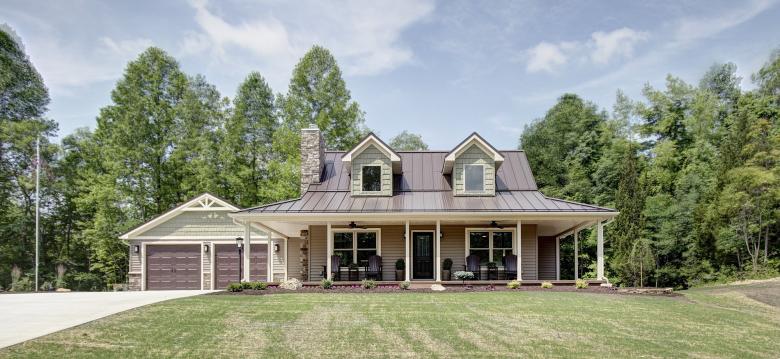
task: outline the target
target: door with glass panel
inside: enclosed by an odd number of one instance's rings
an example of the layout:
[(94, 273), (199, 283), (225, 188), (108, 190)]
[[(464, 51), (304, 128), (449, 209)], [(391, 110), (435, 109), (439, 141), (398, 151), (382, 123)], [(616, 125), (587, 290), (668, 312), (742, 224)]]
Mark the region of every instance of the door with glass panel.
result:
[(416, 231), (412, 233), (412, 246), (413, 250), (412, 257), (412, 279), (433, 279), (433, 270), (434, 258), (433, 254), (434, 238), (434, 232), (430, 231)]

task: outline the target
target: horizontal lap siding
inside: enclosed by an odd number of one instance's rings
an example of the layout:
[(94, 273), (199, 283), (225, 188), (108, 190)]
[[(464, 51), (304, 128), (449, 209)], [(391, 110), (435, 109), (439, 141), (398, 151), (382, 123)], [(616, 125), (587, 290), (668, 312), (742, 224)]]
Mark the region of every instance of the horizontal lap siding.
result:
[(311, 281), (318, 281), (322, 279), (321, 271), (324, 265), (326, 265), (327, 249), (326, 237), (327, 235), (327, 226), (310, 226), (309, 233), (309, 277)]
[(405, 254), (404, 247), (404, 238), (405, 226), (399, 225), (394, 226), (380, 226), (381, 230), (381, 249), (383, 272), (383, 280), (395, 280), (395, 262), (400, 258), (404, 258)]
[(288, 278), (302, 279), (301, 270), (302, 270), (301, 259), (301, 245), (304, 241), (300, 238), (289, 238), (287, 242), (288, 246), (288, 260), (287, 264), (288, 274)]
[[(363, 195), (361, 194), (371, 195), (392, 196), (392, 168), (390, 159), (373, 145), (370, 145), (352, 160), (351, 169), (352, 167), (352, 193), (356, 195)], [(365, 165), (376, 165), (381, 167), (381, 186), (382, 190), (379, 193), (375, 192), (362, 192), (362, 167)]]
[(273, 267), (274, 281), (278, 282), (284, 280), (284, 276), (285, 268), (286, 264), (284, 260), (285, 247), (284, 239), (274, 239), (273, 243), (279, 245), (279, 251), (273, 251), (273, 245), (272, 243), (273, 261)]
[[(476, 145), (472, 145), (455, 159), (453, 170), (454, 186), (454, 191), (455, 195), (475, 195), (479, 196), (495, 194), (495, 162), (492, 157), (483, 151)], [(484, 165), (484, 191), (480, 193), (465, 192), (464, 165), (475, 164)]]
[(465, 230), (467, 226), (463, 225), (442, 225), (441, 228), (442, 235), (440, 252), (442, 261), (447, 258), (451, 258), (453, 262), (452, 271), (461, 271), (464, 269), (465, 261)]
[(134, 253), (134, 249), (136, 245), (139, 245), (139, 250), (140, 248), (141, 242), (136, 242), (134, 241), (129, 243), (129, 273), (141, 273), (142, 269), (141, 251)]
[(522, 225), (522, 241), (521, 252), (522, 266), (521, 264), (522, 272), (522, 279), (529, 280), (538, 280), (537, 259), (537, 224)]
[(554, 237), (539, 237), (539, 253), (538, 272), (539, 280), (555, 280), (557, 276), (556, 275), (556, 242)]

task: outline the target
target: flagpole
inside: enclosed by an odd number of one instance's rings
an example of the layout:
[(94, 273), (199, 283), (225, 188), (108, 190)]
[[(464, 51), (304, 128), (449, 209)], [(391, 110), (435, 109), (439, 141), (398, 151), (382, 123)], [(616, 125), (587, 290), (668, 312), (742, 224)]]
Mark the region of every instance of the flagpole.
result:
[(39, 188), (40, 166), (40, 134), (36, 140), (36, 182), (35, 225), (35, 291), (37, 292), (39, 289), (39, 199), (40, 195)]

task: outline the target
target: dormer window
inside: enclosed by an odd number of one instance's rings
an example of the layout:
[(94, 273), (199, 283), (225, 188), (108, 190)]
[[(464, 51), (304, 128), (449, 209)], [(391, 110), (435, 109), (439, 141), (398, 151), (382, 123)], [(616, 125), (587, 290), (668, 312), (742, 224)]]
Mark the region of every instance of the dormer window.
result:
[(465, 188), (465, 192), (477, 192), (482, 193), (484, 190), (484, 178), (485, 166), (480, 164), (464, 164)]
[(382, 190), (381, 181), (381, 166), (377, 165), (366, 165), (362, 167), (362, 192), (378, 192)]

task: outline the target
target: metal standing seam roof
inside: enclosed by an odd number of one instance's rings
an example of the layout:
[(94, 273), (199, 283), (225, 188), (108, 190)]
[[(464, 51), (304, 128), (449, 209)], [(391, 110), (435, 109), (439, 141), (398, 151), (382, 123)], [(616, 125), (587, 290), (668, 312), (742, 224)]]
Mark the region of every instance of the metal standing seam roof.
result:
[(498, 151), (506, 158), (503, 164), (496, 172), (496, 196), (454, 196), (451, 185), (451, 176), (442, 173), (443, 161), (448, 152), (438, 151), (397, 152), (401, 156), (402, 173), (393, 177), (394, 195), (381, 197), (351, 196), (349, 169), (342, 165), (341, 156), (347, 152), (326, 151), (325, 163), (320, 183), (310, 185), (309, 189), (299, 198), (246, 209), (238, 213), (372, 213), (395, 212), (595, 212), (616, 212), (612, 209), (547, 197), (538, 190), (524, 151)]

